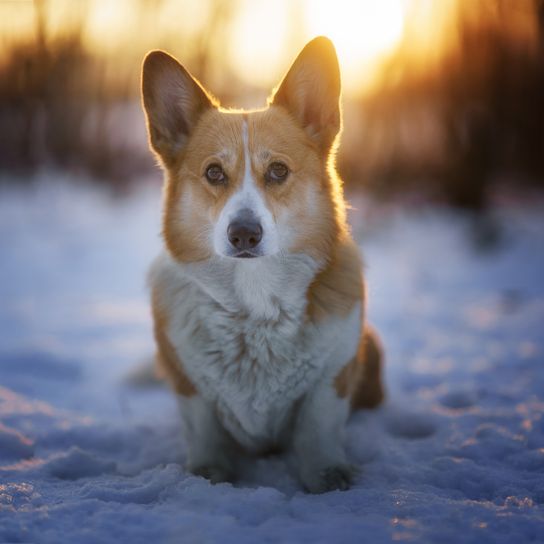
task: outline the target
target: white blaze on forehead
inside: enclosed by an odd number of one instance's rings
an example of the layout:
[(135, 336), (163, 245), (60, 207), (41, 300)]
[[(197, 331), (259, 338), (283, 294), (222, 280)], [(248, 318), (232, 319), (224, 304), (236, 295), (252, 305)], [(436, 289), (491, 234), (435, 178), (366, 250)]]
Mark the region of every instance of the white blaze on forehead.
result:
[(251, 158), (249, 148), (247, 120), (243, 120), (242, 135), (244, 155), (244, 176), (240, 193), (241, 200), (249, 202), (248, 208), (255, 212), (252, 206), (259, 206), (260, 203), (265, 209), (266, 206), (262, 197), (256, 186), (251, 170)]
[(259, 189), (252, 173), (251, 156), (249, 148), (249, 134), (247, 120), (243, 119), (242, 131), (244, 171), (242, 182), (239, 190), (229, 198), (220, 214), (214, 229), (213, 238), (214, 249), (219, 254), (225, 255), (228, 251), (229, 243), (227, 235), (228, 226), (242, 210), (250, 210), (263, 229), (263, 236), (259, 245), (262, 255), (270, 255), (278, 251), (278, 241), (277, 228), (273, 217), (265, 202), (263, 195)]
[(242, 187), (242, 191), (249, 190), (254, 183), (251, 173), (251, 159), (249, 151), (248, 130), (247, 120), (243, 120), (242, 135), (244, 155), (244, 177)]

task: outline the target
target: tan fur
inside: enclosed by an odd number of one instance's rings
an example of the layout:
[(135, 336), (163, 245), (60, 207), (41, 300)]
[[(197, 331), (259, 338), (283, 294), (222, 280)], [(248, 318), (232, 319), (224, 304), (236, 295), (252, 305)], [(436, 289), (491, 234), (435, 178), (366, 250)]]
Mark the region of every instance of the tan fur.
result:
[[(270, 104), (281, 106), (288, 110), (305, 130), (321, 151), (322, 155), (328, 156), (341, 128), (341, 114), (338, 101), (341, 86), (339, 68), (334, 49), (330, 47), (326, 40), (316, 39), (311, 43), (312, 47), (305, 48), (298, 56), (269, 101)], [(317, 70), (322, 76), (316, 80), (313, 75)]]
[(342, 369), (335, 379), (334, 384), (338, 395), (343, 398), (349, 397), (352, 410), (363, 408), (373, 408), (380, 404), (383, 399), (384, 394), (381, 377), (381, 368), (383, 364), (383, 351), (376, 332), (366, 324), (363, 331), (358, 351), (355, 358)]
[[(242, 126), (242, 115), (227, 115), (215, 109), (210, 109), (203, 114), (184, 150), (178, 157), (173, 167), (167, 167), (163, 224), (163, 233), (167, 248), (174, 257), (183, 262), (193, 262), (206, 259), (211, 256), (209, 244), (201, 242), (209, 236), (213, 226), (212, 221), (216, 219), (226, 201), (238, 188), (242, 180), (244, 167), (243, 161)], [(204, 178), (205, 168), (212, 162), (217, 162), (223, 165), (229, 176), (229, 183), (224, 186), (211, 186)]]
[(186, 397), (190, 397), (197, 393), (195, 388), (183, 370), (183, 365), (179, 358), (166, 333), (167, 327), (167, 316), (160, 306), (158, 293), (154, 292), (152, 295), (152, 309), (154, 321), (154, 333), (157, 347), (156, 362), (159, 375), (167, 378), (175, 392)]
[[(304, 251), (318, 260), (326, 260), (339, 237), (346, 232), (345, 215), (340, 183), (330, 177), (328, 159), (306, 133), (283, 108), (273, 106), (267, 110), (242, 113), (211, 109), (203, 114), (185, 148), (172, 167), (167, 167), (163, 229), (166, 245), (173, 256), (183, 262), (201, 261), (210, 257), (209, 244), (201, 243), (210, 233), (212, 226), (227, 199), (238, 190), (243, 178), (244, 164), (242, 133), (243, 118), (247, 118), (249, 147), (252, 157), (251, 171), (276, 221), (289, 209), (289, 221), (293, 222), (292, 252)], [(292, 172), (284, 184), (266, 186), (264, 175), (268, 164), (281, 159)], [(229, 183), (224, 186), (211, 186), (203, 177), (206, 166), (217, 161), (229, 175)], [(311, 209), (304, 205), (311, 190), (313, 196)], [(311, 186), (318, 181), (318, 190)]]
[(205, 111), (217, 106), (217, 102), (174, 58), (162, 51), (151, 51), (144, 60), (143, 71), (146, 76), (142, 78), (142, 99), (147, 122), (149, 142), (151, 148), (169, 169), (175, 164), (181, 148), (185, 144), (190, 133), (194, 128), (200, 117)]
[(253, 172), (257, 179), (262, 179), (267, 164), (277, 159), (286, 163), (291, 172), (286, 182), (278, 185), (261, 186), (267, 204), (276, 220), (286, 217), (292, 234), (290, 249), (291, 253), (304, 252), (319, 261), (325, 261), (338, 237), (346, 229), (343, 209), (337, 209), (333, 196), (337, 188), (328, 175), (327, 155), (322, 152), (311, 137), (303, 130), (283, 108), (272, 106), (267, 110), (253, 113), (249, 119), (250, 148), (258, 159), (253, 165)]
[[(180, 262), (194, 262), (211, 258), (212, 250), (208, 241), (215, 221), (229, 197), (239, 189), (245, 172), (242, 124), (247, 123), (251, 173), (276, 221), (286, 221), (292, 236), (290, 251), (309, 254), (323, 265), (308, 290), (307, 318), (314, 323), (330, 316), (346, 317), (359, 301), (364, 309), (364, 288), (361, 258), (347, 226), (342, 184), (335, 172), (334, 157), (338, 133), (341, 127), (340, 110), (336, 107), (320, 113), (303, 109), (309, 97), (301, 95), (307, 62), (322, 62), (322, 57), (305, 58), (306, 67), (290, 70), (271, 98), (267, 109), (246, 112), (223, 110), (187, 71), (174, 74), (176, 59), (148, 56), (151, 69), (169, 81), (170, 90), (183, 79), (187, 95), (196, 105), (185, 116), (185, 129), (190, 128), (189, 134), (175, 154), (165, 154), (162, 142), (150, 125), (158, 118), (164, 125), (169, 111), (160, 111), (158, 98), (144, 83), (143, 90), (150, 131), (150, 143), (161, 158), (166, 171), (163, 235), (170, 254)], [(383, 395), (380, 380), (380, 350), (374, 333), (367, 329), (362, 332), (359, 353), (337, 376), (335, 384), (339, 396), (350, 396), (353, 406), (377, 404)], [(178, 392), (188, 396), (195, 393), (165, 333), (166, 320), (154, 300), (155, 334), (159, 348), (159, 364)], [(263, 175), (270, 162), (283, 161), (290, 170), (289, 178), (283, 184), (267, 185)], [(205, 169), (212, 162), (218, 162), (229, 176), (227, 185), (212, 186), (204, 178)], [(335, 70), (331, 70), (328, 83), (322, 82), (313, 92), (321, 96), (320, 103), (334, 105), (334, 100), (326, 100), (326, 93), (338, 93), (339, 78)], [(328, 128), (323, 132), (315, 130), (316, 115), (320, 116), (318, 124)], [(166, 130), (175, 130), (166, 121)]]
[(313, 321), (318, 321), (329, 315), (347, 316), (359, 301), (364, 308), (364, 287), (361, 269), (361, 260), (358, 248), (350, 237), (346, 237), (333, 246), (330, 258), (326, 266), (316, 277), (310, 287), (308, 295), (309, 304), (308, 309), (308, 316)]
[[(299, 462), (299, 479), (311, 493), (348, 488), (354, 475), (342, 444), (342, 433), (349, 409), (376, 407), (382, 401), (381, 366), (382, 354), (377, 335), (365, 325), (365, 294), (361, 257), (348, 229), (342, 183), (335, 171), (335, 154), (341, 129), (340, 76), (334, 45), (321, 36), (305, 46), (263, 110), (243, 111), (224, 110), (174, 58), (159, 50), (149, 54), (144, 61), (142, 91), (150, 144), (165, 170), (163, 234), (168, 255), (159, 257), (150, 277), (158, 366), (178, 394), (186, 427), (188, 469), (215, 482), (233, 478), (239, 444), (257, 453), (284, 436)], [(224, 176), (208, 178), (210, 165), (219, 166)], [(226, 259), (263, 258), (257, 265)], [(279, 172), (273, 163), (284, 163)]]

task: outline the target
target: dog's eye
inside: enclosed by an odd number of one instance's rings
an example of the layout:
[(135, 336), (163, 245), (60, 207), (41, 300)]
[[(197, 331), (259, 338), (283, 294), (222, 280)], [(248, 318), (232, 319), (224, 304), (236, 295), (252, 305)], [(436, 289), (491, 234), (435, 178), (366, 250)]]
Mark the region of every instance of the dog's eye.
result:
[(206, 178), (210, 184), (215, 185), (221, 185), (226, 183), (227, 177), (225, 173), (220, 165), (214, 163), (209, 166), (206, 170)]
[(274, 162), (269, 165), (267, 170), (265, 174), (265, 178), (267, 182), (271, 182), (280, 183), (284, 181), (289, 174), (289, 169), (283, 162)]

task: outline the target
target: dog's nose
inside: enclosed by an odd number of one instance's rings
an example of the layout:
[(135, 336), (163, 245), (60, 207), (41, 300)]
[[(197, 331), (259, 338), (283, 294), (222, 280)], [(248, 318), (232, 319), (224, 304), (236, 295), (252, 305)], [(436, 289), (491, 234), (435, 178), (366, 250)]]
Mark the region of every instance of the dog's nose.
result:
[(242, 210), (233, 221), (229, 224), (227, 231), (229, 242), (237, 249), (241, 251), (253, 249), (261, 242), (263, 231), (261, 226), (250, 210)]

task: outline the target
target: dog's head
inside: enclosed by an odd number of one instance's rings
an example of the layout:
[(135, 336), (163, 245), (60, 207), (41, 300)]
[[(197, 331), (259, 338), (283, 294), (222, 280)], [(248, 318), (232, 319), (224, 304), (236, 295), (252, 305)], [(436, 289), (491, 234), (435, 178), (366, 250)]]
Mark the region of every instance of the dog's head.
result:
[(159, 157), (166, 171), (165, 204), (163, 231), (168, 250), (178, 261), (191, 262), (205, 260), (215, 256), (244, 259), (278, 254), (305, 253), (319, 260), (326, 258), (332, 244), (344, 229), (344, 206), (340, 184), (334, 173), (334, 147), (341, 123), (339, 103), (340, 83), (338, 63), (332, 42), (325, 38), (316, 38), (304, 48), (270, 99), (268, 109), (247, 112), (223, 110), (175, 58), (161, 51), (148, 53), (143, 66), (142, 91), (151, 147)]

